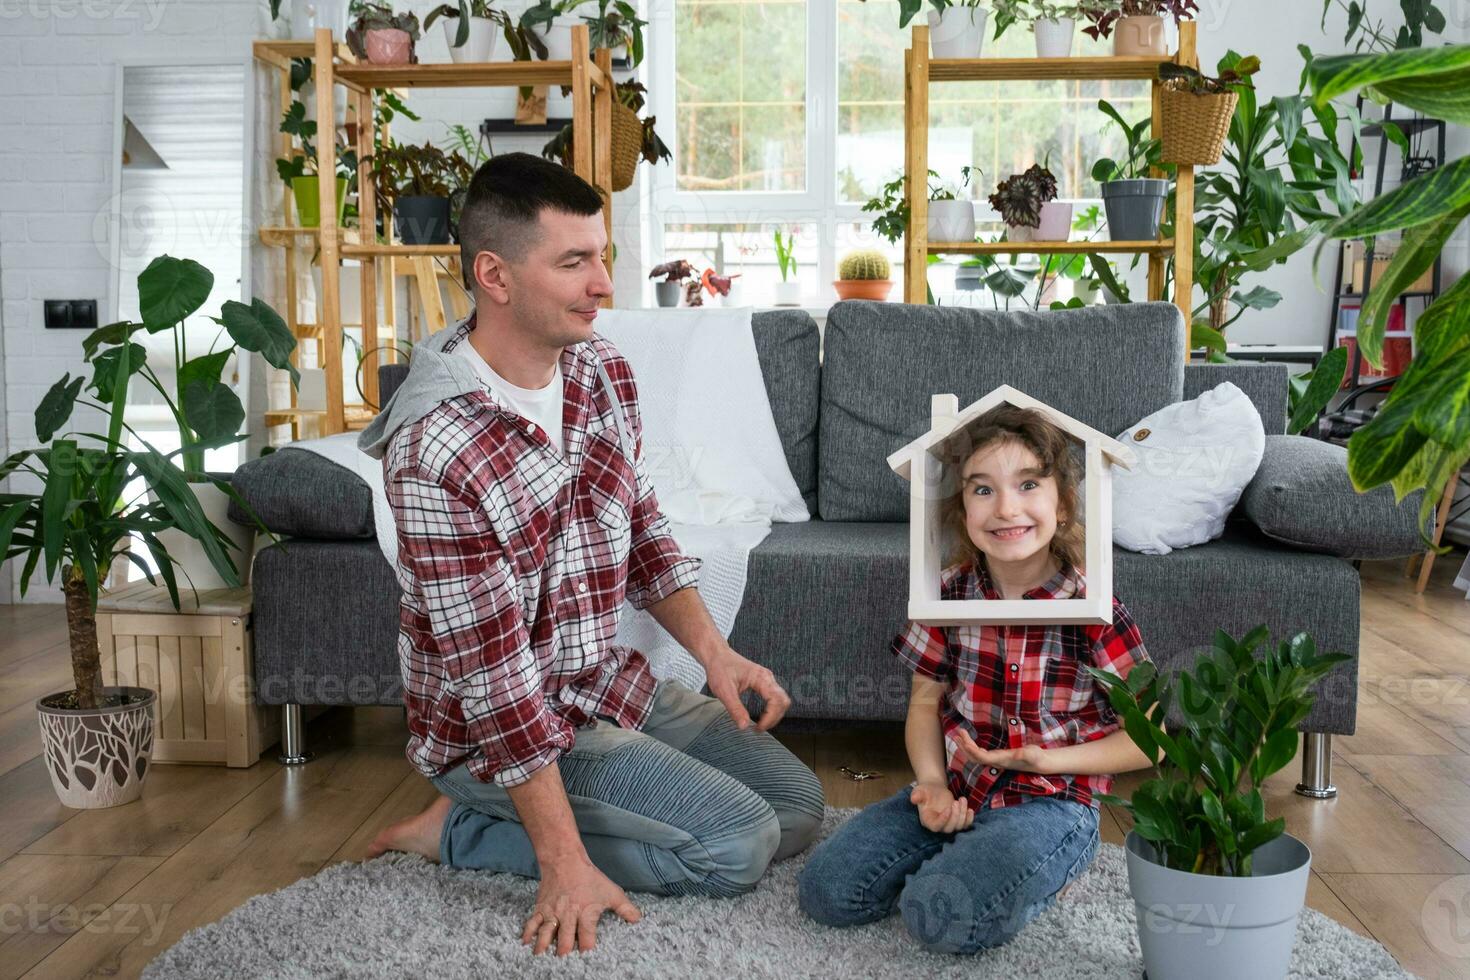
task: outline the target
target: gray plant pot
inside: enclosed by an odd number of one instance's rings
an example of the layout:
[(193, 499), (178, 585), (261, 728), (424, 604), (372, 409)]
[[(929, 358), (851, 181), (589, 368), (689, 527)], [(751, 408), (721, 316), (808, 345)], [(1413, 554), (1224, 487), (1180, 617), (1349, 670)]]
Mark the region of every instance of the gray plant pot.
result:
[[(89, 709), (68, 707), (70, 692), (64, 691), (38, 699), (36, 706), (46, 764), (56, 795), (63, 805), (83, 809), (102, 808), (130, 803), (140, 796), (149, 766), (154, 739), (156, 694), (152, 690), (128, 686), (103, 688), (104, 706)], [(120, 703), (108, 704), (109, 699)]]
[(450, 203), (448, 197), (428, 196), (405, 196), (398, 199), (395, 209), (395, 228), (403, 244), (417, 245), (450, 244)]
[(1153, 980), (1172, 980), (1186, 976), (1192, 980), (1231, 980), (1243, 977), (1273, 980), (1287, 976), (1299, 914), (1304, 902), (1310, 871), (1311, 850), (1300, 840), (1285, 834), (1253, 852), (1253, 874), (1246, 878), (1205, 875), (1169, 869), (1155, 862), (1153, 845), (1131, 831), (1124, 840), (1130, 887), (1134, 899), (1146, 975)]
[(678, 306), (684, 284), (677, 282), (657, 282), (655, 286), (658, 307), (669, 308)]
[(1101, 185), (1110, 238), (1114, 241), (1147, 241), (1156, 239), (1168, 190), (1168, 182), (1162, 179), (1142, 178), (1109, 181)]

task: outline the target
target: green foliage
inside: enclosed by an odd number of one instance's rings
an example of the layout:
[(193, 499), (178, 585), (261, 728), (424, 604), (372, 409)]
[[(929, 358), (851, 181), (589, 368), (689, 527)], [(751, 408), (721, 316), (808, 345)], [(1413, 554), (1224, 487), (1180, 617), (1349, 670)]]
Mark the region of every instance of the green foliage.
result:
[(380, 148), (373, 159), (373, 174), (379, 199), (391, 206), (401, 196), (435, 196), (448, 198), (455, 189), (468, 186), (474, 169), (468, 160), (456, 150), (446, 151), (427, 141), (421, 146), (393, 143)]
[[(1172, 679), (1149, 663), (1134, 668), (1126, 679), (1105, 670), (1087, 668), (1104, 689), (1129, 738), (1154, 762), (1155, 776), (1141, 784), (1127, 800), (1104, 796), (1104, 801), (1125, 807), (1134, 819), (1134, 831), (1153, 844), (1164, 865), (1175, 870), (1219, 876), (1250, 876), (1253, 851), (1282, 834), (1284, 819), (1267, 820), (1261, 788), (1267, 778), (1289, 764), (1296, 751), (1299, 725), (1307, 716), (1316, 698), (1309, 688), (1348, 656), (1340, 653), (1317, 654), (1313, 640), (1302, 632), (1272, 649), (1264, 624), (1238, 640), (1217, 629), (1210, 652)], [(1170, 730), (1167, 719), (1172, 708), (1182, 717), (1183, 727)]]
[(988, 200), (1007, 225), (1034, 228), (1039, 227), (1042, 206), (1057, 197), (1057, 181), (1048, 169), (1039, 164), (1034, 164), (1022, 174), (1016, 174), (1001, 182)]
[(1369, 17), (1368, 6), (1370, 0), (1323, 0), (1322, 27), (1325, 32), (1327, 16), (1334, 6), (1346, 12), (1347, 28), (1343, 41), (1343, 45), (1354, 44), (1354, 52), (1379, 51), (1421, 47), (1424, 31), (1441, 35), (1446, 29), (1446, 17), (1431, 0), (1398, 0), (1397, 6), (1406, 21), (1395, 32), (1391, 32), (1381, 20), (1375, 21)]
[[(1348, 473), (1360, 491), (1391, 482), (1398, 500), (1422, 487), (1420, 526), (1427, 527), (1445, 486), (1470, 459), (1470, 278), (1467, 274), (1450, 286), (1417, 318), (1414, 358), (1370, 422), (1354, 433), (1348, 444)], [(1461, 158), (1415, 178), (1341, 216), (1323, 229), (1324, 241), (1402, 231), (1403, 243), (1381, 280), (1374, 282), (1360, 318), (1358, 344), (1366, 359), (1377, 365), (1381, 360), (1386, 311), (1399, 291), (1430, 267), (1444, 244), (1470, 213), (1470, 158)], [(1470, 123), (1470, 97), (1465, 94), (1470, 73), (1470, 44), (1312, 59), (1307, 71), (1317, 112), (1330, 107), (1330, 98), (1360, 90), (1462, 126)]]
[(1149, 167), (1158, 165), (1159, 139), (1146, 136), (1151, 124), (1151, 119), (1146, 117), (1134, 124), (1127, 123), (1115, 107), (1106, 100), (1100, 99), (1096, 106), (1123, 132), (1127, 145), (1127, 156), (1118, 162), (1105, 157), (1095, 161), (1091, 172), (1093, 179), (1102, 182), (1121, 179), (1137, 179), (1149, 176)]
[(839, 265), (839, 280), (887, 280), (890, 274), (890, 263), (882, 253), (875, 250), (856, 250), (844, 256)]
[(471, 17), (475, 17), (490, 20), (504, 27), (511, 22), (507, 14), (494, 8), (488, 0), (457, 0), (456, 4), (441, 4), (429, 11), (424, 20), (423, 26), (426, 31), (439, 17), (458, 21), (457, 29), (454, 37), (451, 41), (451, 47), (463, 47), (469, 39)]
[[(872, 223), (873, 230), (893, 244), (906, 234), (910, 216), (910, 210), (906, 195), (906, 177), (902, 173), (881, 187), (880, 194), (863, 205), (862, 211), (878, 214)], [(929, 178), (939, 179), (939, 174), (930, 169), (927, 173)]]
[(995, 24), (994, 39), (998, 39), (1013, 25), (1017, 23), (1032, 25), (1039, 20), (1059, 21), (1065, 19), (1079, 19), (1082, 15), (1083, 5), (1068, 3), (1054, 3), (1049, 0), (991, 0)]
[(783, 283), (788, 281), (789, 277), (795, 273), (797, 265), (794, 253), (794, 231), (787, 234), (784, 238), (779, 228), (774, 231), (774, 246), (776, 251), (778, 266)]

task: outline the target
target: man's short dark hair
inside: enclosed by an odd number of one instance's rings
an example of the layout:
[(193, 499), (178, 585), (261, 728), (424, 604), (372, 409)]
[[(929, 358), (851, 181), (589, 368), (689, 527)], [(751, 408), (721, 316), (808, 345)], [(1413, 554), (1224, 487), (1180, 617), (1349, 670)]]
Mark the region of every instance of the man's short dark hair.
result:
[(462, 208), (459, 225), (463, 270), (467, 287), (473, 288), (474, 257), (481, 251), (492, 251), (509, 262), (521, 262), (535, 244), (539, 212), (548, 209), (581, 216), (600, 214), (604, 201), (595, 187), (566, 167), (529, 153), (515, 152), (492, 157), (474, 173)]

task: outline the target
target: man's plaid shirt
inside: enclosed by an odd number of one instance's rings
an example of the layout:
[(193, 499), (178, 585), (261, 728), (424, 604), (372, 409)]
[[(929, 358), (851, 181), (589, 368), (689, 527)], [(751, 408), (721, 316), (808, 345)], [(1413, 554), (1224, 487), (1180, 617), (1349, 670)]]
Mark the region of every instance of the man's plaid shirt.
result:
[[(635, 381), (629, 365), (604, 338), (564, 349), (564, 455), (558, 454), (538, 426), (508, 409), (488, 388), (451, 398), (394, 434), (383, 459), (387, 495), (396, 519), (399, 554), (396, 572), (402, 589), (398, 650), (410, 730), (407, 756), (423, 774), (438, 775), (465, 761), (476, 778), (508, 787), (522, 783), (574, 745), (574, 729), (604, 713), (628, 729), (643, 727), (657, 686), (643, 654), (613, 644), (625, 596), (640, 609), (698, 582), (699, 559), (683, 557), (662, 515), (645, 468)], [(636, 469), (622, 451), (612, 403), (595, 368), (601, 357), (638, 450)], [(467, 338), (473, 318), (442, 349), (446, 355)]]
[[(947, 684), (938, 709), (944, 736), (950, 792), (974, 809), (1015, 805), (1040, 796), (1056, 796), (1096, 807), (1095, 796), (1110, 790), (1112, 775), (1053, 775), (999, 769), (975, 764), (960, 752), (952, 732), (963, 725), (978, 746), (993, 750), (1036, 744), (1051, 748), (1093, 741), (1121, 727), (1104, 691), (1084, 668), (1092, 666), (1126, 677), (1134, 666), (1149, 659), (1139, 631), (1123, 603), (1114, 597), (1112, 625), (928, 626), (913, 622), (893, 640), (892, 651), (912, 672)], [(982, 562), (971, 562), (946, 569), (941, 578), (941, 597), (947, 600), (1002, 599)], [(1024, 599), (1064, 599), (1085, 594), (1084, 575), (1067, 564), (1046, 583), (1024, 594)]]

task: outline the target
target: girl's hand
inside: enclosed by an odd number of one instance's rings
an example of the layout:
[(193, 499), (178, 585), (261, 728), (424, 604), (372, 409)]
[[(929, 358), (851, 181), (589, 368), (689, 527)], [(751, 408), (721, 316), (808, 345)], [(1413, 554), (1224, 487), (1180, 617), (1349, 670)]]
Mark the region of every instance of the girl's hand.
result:
[(974, 815), (964, 799), (957, 799), (951, 795), (946, 784), (941, 782), (918, 782), (910, 793), (910, 801), (917, 807), (922, 825), (933, 832), (946, 834), (955, 833), (973, 825)]
[(953, 735), (960, 750), (970, 761), (983, 766), (1045, 774), (1051, 772), (1049, 755), (1045, 749), (1038, 745), (1030, 744), (1014, 749), (987, 750), (979, 747), (963, 728), (957, 728)]

